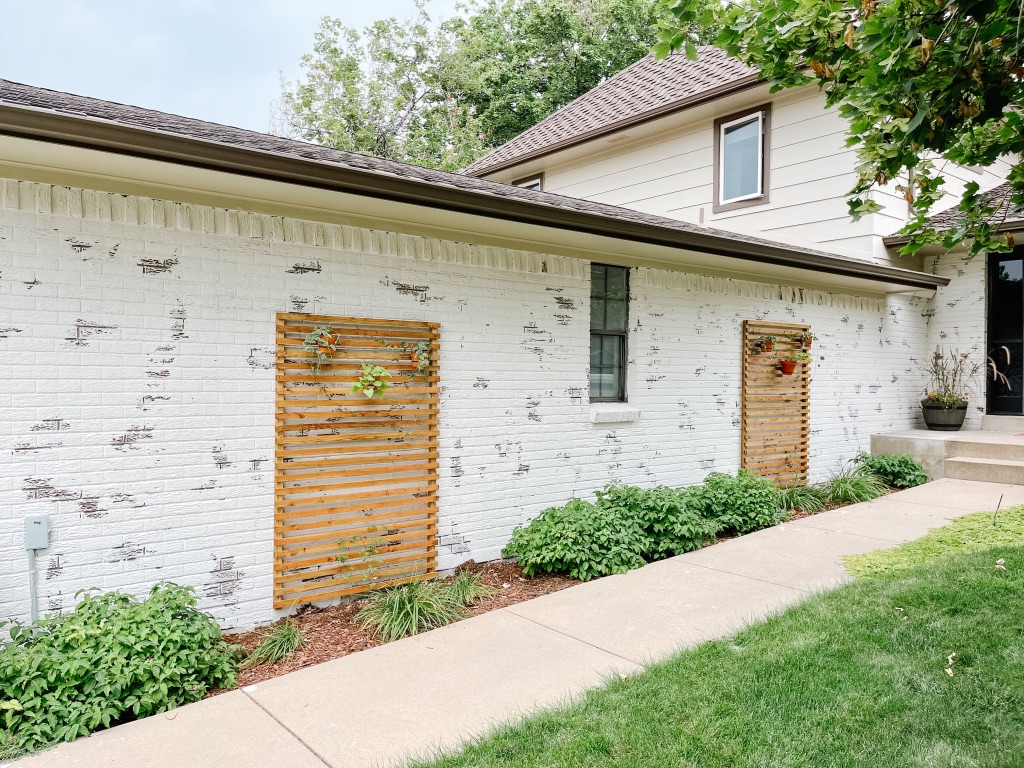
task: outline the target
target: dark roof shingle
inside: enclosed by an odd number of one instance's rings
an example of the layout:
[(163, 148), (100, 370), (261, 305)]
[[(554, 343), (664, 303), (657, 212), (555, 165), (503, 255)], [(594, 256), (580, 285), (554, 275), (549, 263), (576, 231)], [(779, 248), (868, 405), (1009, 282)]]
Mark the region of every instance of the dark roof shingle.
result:
[(644, 57), (466, 168), (466, 174), (482, 175), (595, 133), (635, 123), (654, 113), (659, 113), (674, 105), (680, 106), (709, 91), (745, 81), (756, 82), (756, 72), (718, 49), (708, 46), (698, 48), (698, 60), (693, 62), (680, 52), (657, 61), (652, 54)]
[[(718, 254), (781, 263), (800, 268), (898, 281), (929, 282), (931, 277), (910, 270), (882, 267), (865, 261), (740, 233), (728, 232), (603, 203), (527, 189), (459, 174), (435, 170), (157, 111), (17, 83), (0, 79), (0, 107), (35, 110), (130, 127), (146, 134), (167, 135), (187, 143), (206, 143), (214, 149), (251, 151), (331, 167), (370, 178), (396, 181), (416, 199), (440, 199), (439, 191), (446, 189), (473, 201), (473, 211), (490, 210), (503, 206), (510, 216), (538, 223), (568, 216), (589, 217), (587, 221), (575, 220), (570, 228)], [(617, 234), (621, 229), (646, 227), (642, 236)], [(0, 122), (0, 131), (17, 134), (24, 129)], [(177, 150), (170, 161), (181, 162), (180, 152), (195, 154), (195, 149)], [(123, 151), (137, 152), (139, 139), (132, 138), (133, 145)], [(71, 143), (91, 146), (84, 138)], [(102, 144), (103, 149), (111, 150), (110, 144)]]
[[(1002, 224), (1021, 220), (1024, 216), (1024, 211), (1016, 209), (1012, 202), (1013, 190), (1007, 181), (980, 196), (984, 205), (995, 204), (996, 210), (993, 216), (993, 221)], [(954, 206), (933, 216), (928, 219), (929, 226), (939, 231), (949, 230), (959, 224), (962, 217), (962, 213), (955, 204)]]

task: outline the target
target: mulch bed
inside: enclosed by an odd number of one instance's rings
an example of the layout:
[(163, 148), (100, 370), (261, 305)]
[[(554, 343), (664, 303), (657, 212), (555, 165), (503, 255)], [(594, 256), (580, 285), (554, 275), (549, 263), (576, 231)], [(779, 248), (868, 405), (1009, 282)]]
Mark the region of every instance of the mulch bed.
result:
[[(237, 687), (255, 684), (306, 667), (338, 658), (383, 644), (353, 619), (361, 607), (361, 600), (328, 607), (302, 606), (290, 619), (308, 642), (306, 647), (297, 651), (291, 659), (239, 670)], [(498, 561), (485, 563), (469, 561), (459, 567), (458, 571), (468, 571), (480, 574), (482, 582), (495, 588), (497, 593), (478, 601), (466, 611), (467, 618), (512, 605), (579, 584), (579, 580), (567, 576), (548, 574), (526, 577), (518, 564)], [(242, 633), (225, 635), (227, 642), (243, 646), (250, 654), (269, 633), (273, 626), (259, 628)], [(792, 521), (818, 514), (792, 511), (787, 520)], [(704, 545), (709, 546), (736, 537), (723, 535)], [(822, 512), (847, 505), (827, 505)], [(211, 690), (208, 695), (216, 695), (224, 690)]]
[[(382, 644), (369, 631), (362, 628), (353, 618), (363, 605), (358, 600), (324, 608), (304, 606), (290, 619), (308, 641), (306, 647), (296, 652), (292, 658), (272, 665), (264, 664), (238, 671), (237, 687), (242, 687), (264, 681), (306, 667), (338, 658)], [(470, 561), (460, 566), (459, 571), (469, 571), (480, 574), (482, 582), (497, 589), (494, 595), (481, 599), (467, 610), (467, 617), (482, 614), (573, 586), (582, 582), (566, 576), (554, 575), (525, 576), (517, 564), (497, 561), (480, 564)], [(272, 627), (265, 627), (241, 633), (225, 635), (226, 642), (243, 646), (247, 652), (252, 652), (266, 636)], [(224, 690), (214, 690), (207, 695), (216, 695)]]

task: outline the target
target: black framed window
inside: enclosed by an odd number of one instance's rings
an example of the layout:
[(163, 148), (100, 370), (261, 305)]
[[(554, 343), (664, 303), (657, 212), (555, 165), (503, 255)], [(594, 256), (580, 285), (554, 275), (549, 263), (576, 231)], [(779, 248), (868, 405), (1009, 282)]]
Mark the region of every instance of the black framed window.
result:
[(626, 400), (625, 382), (628, 314), (628, 268), (592, 263), (591, 270), (590, 395), (591, 402), (622, 402)]

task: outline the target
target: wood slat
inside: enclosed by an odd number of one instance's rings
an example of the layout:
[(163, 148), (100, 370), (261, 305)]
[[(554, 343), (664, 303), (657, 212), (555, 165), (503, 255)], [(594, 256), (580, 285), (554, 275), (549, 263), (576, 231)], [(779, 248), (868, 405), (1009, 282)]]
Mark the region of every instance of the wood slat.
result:
[[(791, 352), (802, 348), (801, 333), (810, 331), (810, 325), (747, 320), (743, 322), (742, 337), (741, 444), (741, 466), (771, 479), (779, 485), (785, 486), (806, 481), (810, 438), (810, 423), (809, 392), (810, 364), (798, 364), (793, 374), (783, 376), (777, 364)], [(757, 338), (769, 335), (778, 337), (770, 353), (755, 348)]]
[[(440, 327), (434, 323), (282, 313), (277, 316), (277, 358), (275, 474), (274, 606), (279, 608), (348, 595), (431, 576), (437, 564), (437, 461)], [(361, 372), (362, 361), (382, 365), (392, 373), (391, 387), (379, 401), (349, 392)], [(315, 327), (330, 326), (337, 347), (317, 375), (312, 373), (302, 339)], [(405, 351), (395, 349), (405, 342), (411, 347), (424, 340), (431, 341), (431, 365), (421, 373)]]

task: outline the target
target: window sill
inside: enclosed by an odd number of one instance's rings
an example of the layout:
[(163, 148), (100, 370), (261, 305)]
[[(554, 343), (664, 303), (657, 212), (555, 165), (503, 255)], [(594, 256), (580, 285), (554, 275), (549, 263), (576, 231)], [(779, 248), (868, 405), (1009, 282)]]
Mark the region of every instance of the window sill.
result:
[(632, 423), (640, 417), (640, 410), (626, 403), (602, 402), (590, 403), (590, 421), (595, 424), (614, 423)]

